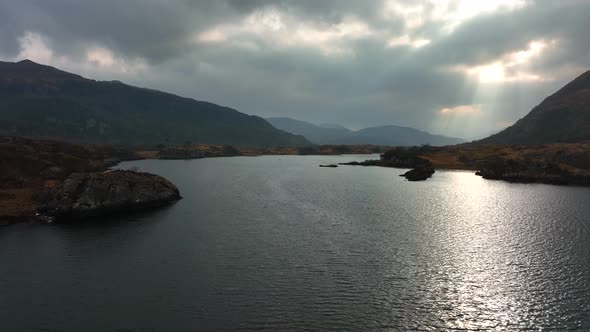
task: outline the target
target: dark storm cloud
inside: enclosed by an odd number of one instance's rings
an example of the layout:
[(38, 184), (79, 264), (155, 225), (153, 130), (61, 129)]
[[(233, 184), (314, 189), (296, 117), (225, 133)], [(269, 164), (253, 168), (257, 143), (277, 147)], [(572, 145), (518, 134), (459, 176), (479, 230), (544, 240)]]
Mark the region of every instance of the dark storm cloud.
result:
[[(54, 64), (93, 77), (119, 79), (135, 84), (161, 89), (233, 107), (244, 112), (266, 116), (288, 116), (316, 122), (338, 122), (353, 127), (393, 123), (457, 135), (473, 136), (518, 119), (545, 96), (590, 66), (590, 22), (587, 18), (590, 2), (585, 0), (529, 2), (525, 7), (482, 12), (461, 20), (453, 30), (448, 30), (448, 17), (437, 17), (434, 3), (410, 1), (396, 1), (404, 8), (420, 5), (421, 13), (388, 12), (381, 1), (333, 0), (230, 0), (224, 1), (104, 0), (100, 1), (46, 0), (15, 1), (0, 0), (0, 57), (13, 60), (22, 50), (22, 38), (28, 33), (38, 34), (53, 53)], [(505, 75), (518, 79), (490, 83), (479, 82), (477, 74), (467, 75), (467, 69), (501, 61), (514, 52), (527, 50), (531, 41), (541, 41), (546, 46), (540, 54), (516, 66), (504, 64)], [(141, 70), (117, 70), (88, 63), (87, 52), (92, 46), (107, 49), (121, 69), (137, 59), (145, 63)], [(440, 115), (439, 109), (473, 104), (481, 113)], [(518, 80), (520, 76), (531, 73), (544, 79)], [(431, 43), (419, 48), (411, 47), (422, 39)], [(452, 0), (446, 10), (456, 10), (459, 2)]]
[(124, 55), (143, 57), (151, 61), (161, 61), (187, 51), (193, 33), (219, 19), (231, 19), (233, 14), (224, 3), (214, 1), (194, 3), (187, 1), (135, 0), (120, 1), (116, 0), (87, 1), (69, 0), (44, 0), (16, 1), (0, 0), (0, 14), (10, 19), (0, 21), (0, 31), (4, 31), (2, 41), (11, 42), (11, 46), (3, 49), (4, 53), (14, 54), (18, 50), (13, 43), (27, 31), (42, 33), (47, 37), (54, 49), (62, 50), (66, 53), (74, 52), (92, 43), (98, 43)]
[(229, 0), (228, 3), (233, 7), (248, 12), (264, 7), (275, 7), (295, 12), (308, 18), (313, 17), (325, 19), (333, 19), (337, 20), (346, 15), (352, 14), (366, 18), (373, 18), (378, 14), (379, 8), (374, 1), (340, 0), (325, 0), (321, 1), (313, 0), (254, 0), (250, 1), (238, 0)]
[(537, 5), (532, 5), (523, 10), (483, 15), (464, 24), (452, 34), (435, 42), (430, 52), (426, 52), (423, 61), (433, 61), (437, 63), (458, 64), (476, 64), (494, 60), (498, 57), (509, 52), (521, 49), (531, 40), (544, 39), (557, 39), (566, 46), (570, 59), (575, 59), (584, 62), (583, 56), (587, 54), (590, 43), (590, 22), (588, 15), (590, 8), (590, 1), (539, 1)]

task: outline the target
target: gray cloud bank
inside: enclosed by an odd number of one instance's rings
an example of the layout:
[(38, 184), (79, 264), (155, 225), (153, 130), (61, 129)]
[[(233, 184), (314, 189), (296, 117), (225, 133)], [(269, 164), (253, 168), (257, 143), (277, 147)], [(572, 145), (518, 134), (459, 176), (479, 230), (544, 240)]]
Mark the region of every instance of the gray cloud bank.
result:
[(232, 107), (244, 112), (264, 116), (286, 116), (314, 122), (340, 123), (353, 128), (386, 124), (406, 125), (442, 134), (471, 138), (487, 134), (508, 125), (524, 115), (543, 98), (590, 67), (590, 0), (549, 1), (502, 0), (492, 1), (450, 0), (446, 1), (264, 0), (193, 1), (185, 0), (112, 0), (90, 1), (68, 0), (0, 1), (0, 59), (11, 61), (26, 57), (99, 79), (118, 79), (132, 84), (151, 87)]

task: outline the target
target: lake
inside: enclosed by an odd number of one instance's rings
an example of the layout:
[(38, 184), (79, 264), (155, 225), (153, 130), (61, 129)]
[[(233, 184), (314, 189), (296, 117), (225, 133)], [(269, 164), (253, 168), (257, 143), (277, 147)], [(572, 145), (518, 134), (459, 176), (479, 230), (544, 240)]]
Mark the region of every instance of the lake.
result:
[(268, 156), (200, 159), (187, 161), (148, 160), (122, 163), (121, 168), (135, 167), (167, 177), (178, 186), (184, 199), (169, 208), (73, 225), (46, 225), (24, 224), (0, 227), (0, 331), (186, 331), (209, 330), (382, 330), (386, 331), (433, 330), (509, 330), (590, 330), (590, 188), (519, 184), (485, 180), (465, 171), (439, 171), (427, 182), (410, 183), (398, 176), (405, 170), (369, 167), (318, 168), (319, 164), (363, 160), (370, 156)]

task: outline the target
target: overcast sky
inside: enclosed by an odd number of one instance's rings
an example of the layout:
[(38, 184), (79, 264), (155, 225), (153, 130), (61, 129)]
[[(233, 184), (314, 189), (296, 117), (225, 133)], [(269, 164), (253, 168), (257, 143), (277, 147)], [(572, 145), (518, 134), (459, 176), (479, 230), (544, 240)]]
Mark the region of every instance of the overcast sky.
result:
[(101, 80), (120, 80), (130, 84), (158, 89), (231, 107), (243, 112), (263, 116), (286, 116), (317, 123), (338, 123), (355, 129), (384, 124), (406, 125), (436, 133), (467, 138), (482, 136), (507, 126), (526, 114), (545, 97), (590, 68), (590, 0), (423, 0), (212, 0), (208, 1), (170, 0), (0, 0), (0, 59), (7, 61), (28, 59)]

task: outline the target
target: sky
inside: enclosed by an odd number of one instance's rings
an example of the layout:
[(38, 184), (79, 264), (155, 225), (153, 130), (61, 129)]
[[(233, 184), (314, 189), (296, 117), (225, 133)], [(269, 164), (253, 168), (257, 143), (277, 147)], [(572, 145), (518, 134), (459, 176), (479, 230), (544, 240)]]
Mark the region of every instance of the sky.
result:
[(129, 84), (161, 90), (234, 108), (242, 112), (267, 117), (290, 117), (315, 123), (337, 123), (353, 129), (390, 124), (409, 126), (434, 133), (470, 139), (486, 136), (510, 125), (525, 115), (546, 97), (590, 68), (590, 0), (366, 0), (213, 0), (207, 1), (171, 0), (111, 0), (91, 1), (69, 0), (0, 0), (0, 61), (29, 59), (98, 80), (119, 80)]

